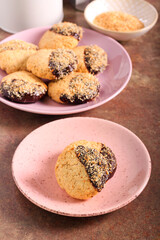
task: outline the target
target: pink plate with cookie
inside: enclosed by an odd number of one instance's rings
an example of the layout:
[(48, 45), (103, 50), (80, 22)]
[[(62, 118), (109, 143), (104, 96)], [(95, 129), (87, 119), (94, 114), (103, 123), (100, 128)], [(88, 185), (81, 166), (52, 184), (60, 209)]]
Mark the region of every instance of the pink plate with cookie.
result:
[[(73, 117), (54, 121), (44, 125), (31, 132), (18, 146), (14, 154), (12, 162), (12, 173), (14, 181), (18, 188), (25, 197), (33, 203), (43, 209), (57, 214), (76, 217), (84, 217), (100, 215), (108, 213), (124, 207), (139, 196), (146, 186), (149, 180), (151, 172), (151, 160), (148, 152), (145, 146), (137, 136), (129, 130), (122, 126), (116, 123), (101, 119), (84, 117)], [(55, 175), (55, 164), (60, 153), (71, 143), (79, 140), (83, 140), (100, 142), (111, 148), (115, 155), (117, 160), (117, 168), (113, 176), (106, 183), (102, 191), (93, 197), (86, 200), (78, 200), (71, 197), (63, 190), (58, 185)]]
[[(0, 101), (5, 104), (11, 107), (21, 110), (34, 113), (52, 115), (58, 115), (71, 114), (86, 111), (97, 107), (109, 101), (119, 94), (126, 86), (130, 79), (132, 71), (132, 65), (131, 60), (127, 52), (122, 45), (113, 39), (102, 34), (89, 29), (83, 28), (83, 37), (79, 44), (80, 45), (93, 45), (95, 44), (105, 50), (108, 56), (108, 65), (105, 70), (101, 73), (96, 76), (100, 82), (100, 90), (99, 95), (96, 99), (83, 104), (73, 105), (57, 103), (52, 100), (47, 96), (35, 103), (25, 104), (12, 102), (1, 96), (0, 97)], [(35, 28), (26, 30), (15, 34), (5, 39), (1, 43), (15, 39), (22, 40), (31, 43), (37, 44), (44, 33), (49, 27), (43, 27), (41, 28)], [(0, 81), (6, 74), (4, 71), (0, 70)]]

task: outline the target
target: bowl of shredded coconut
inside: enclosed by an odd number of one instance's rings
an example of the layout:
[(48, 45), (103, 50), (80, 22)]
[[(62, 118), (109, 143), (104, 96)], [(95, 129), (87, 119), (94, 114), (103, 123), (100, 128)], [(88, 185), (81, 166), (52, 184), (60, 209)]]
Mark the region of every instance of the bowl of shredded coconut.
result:
[(158, 17), (158, 13), (155, 7), (149, 3), (143, 0), (95, 0), (88, 4), (84, 11), (84, 16), (87, 22), (93, 29), (109, 36), (119, 41), (127, 41), (139, 37), (143, 35), (153, 28), (157, 21)]

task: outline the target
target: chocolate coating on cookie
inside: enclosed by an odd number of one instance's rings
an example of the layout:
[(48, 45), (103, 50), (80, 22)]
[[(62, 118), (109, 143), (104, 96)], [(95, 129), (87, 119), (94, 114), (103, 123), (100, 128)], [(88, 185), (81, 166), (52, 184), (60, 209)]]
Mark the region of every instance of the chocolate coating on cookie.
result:
[(86, 67), (91, 74), (95, 75), (99, 73), (100, 72), (104, 71), (107, 65), (107, 55), (103, 49), (95, 45), (91, 46), (89, 46), (84, 49), (84, 60)]
[(68, 22), (62, 22), (64, 23), (54, 24), (53, 27), (49, 30), (54, 32), (58, 34), (60, 34), (66, 36), (72, 36), (79, 41), (80, 41), (80, 40), (82, 36), (82, 28), (78, 26), (75, 24)]
[(64, 77), (70, 73), (71, 72), (75, 70), (77, 66), (77, 58), (75, 54), (72, 50), (62, 49), (57, 49), (52, 52), (51, 53), (49, 57), (49, 63), (48, 65), (50, 69), (53, 74), (54, 75), (55, 75), (57, 79), (60, 79)]
[(75, 149), (76, 156), (85, 167), (86, 170), (92, 184), (96, 189), (99, 193), (104, 187), (104, 186), (108, 179), (112, 177), (117, 167), (116, 160), (115, 156), (111, 149), (103, 144), (102, 145), (100, 152), (99, 152), (95, 149), (90, 148), (82, 145), (78, 145)]
[(3, 96), (10, 100), (14, 102), (25, 103), (31, 103), (35, 102), (39, 100), (46, 94), (47, 90), (46, 88), (39, 84), (35, 83), (28, 82), (23, 79), (12, 79), (9, 81), (6, 80), (1, 83), (1, 85), (0, 89), (2, 96)]
[(87, 76), (87, 75), (84, 76), (83, 74), (79, 74), (71, 78), (71, 79), (69, 83), (69, 89), (68, 93), (61, 94), (60, 96), (60, 100), (65, 103), (80, 104), (85, 103), (93, 99), (98, 95), (100, 87), (100, 85), (96, 78), (92, 80), (94, 81), (88, 81)]

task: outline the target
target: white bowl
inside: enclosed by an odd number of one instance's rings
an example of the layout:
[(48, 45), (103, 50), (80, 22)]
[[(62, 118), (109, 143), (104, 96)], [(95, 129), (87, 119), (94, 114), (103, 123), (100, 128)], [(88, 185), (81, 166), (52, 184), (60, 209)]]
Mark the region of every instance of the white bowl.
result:
[(1, 13), (0, 16), (0, 28), (8, 32), (13, 33), (19, 32), (24, 30), (27, 29), (46, 26), (50, 26), (54, 24), (62, 21), (63, 17), (63, 1), (61, 0), (0, 0)]
[[(122, 41), (126, 41), (139, 37), (143, 35), (147, 32), (156, 24), (158, 17), (158, 13), (156, 9), (150, 4), (147, 2), (143, 0), (95, 0), (88, 4), (84, 11), (84, 16), (87, 22), (93, 29), (109, 36), (117, 40)], [(127, 13), (137, 17), (139, 20), (143, 22), (144, 26), (144, 28), (135, 31), (121, 32), (108, 30), (98, 26), (93, 23), (94, 18), (98, 15), (105, 12), (109, 12), (110, 11), (119, 11)]]

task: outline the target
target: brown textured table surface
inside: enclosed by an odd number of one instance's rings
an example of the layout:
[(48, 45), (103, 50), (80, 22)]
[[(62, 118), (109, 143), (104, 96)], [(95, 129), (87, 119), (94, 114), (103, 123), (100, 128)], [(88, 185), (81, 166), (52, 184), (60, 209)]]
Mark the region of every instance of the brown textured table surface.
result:
[[(156, 240), (160, 239), (160, 191), (159, 177), (160, 141), (160, 107), (159, 109), (160, 97), (159, 93), (160, 85), (160, 25), (158, 22), (155, 27), (147, 34), (137, 39), (125, 43), (121, 43), (128, 52), (131, 58), (133, 65), (133, 71), (132, 76), (128, 85), (119, 95), (109, 102), (95, 109), (82, 113), (76, 114), (70, 116), (94, 117), (111, 120), (126, 127), (136, 134), (143, 142), (146, 146), (150, 154), (152, 161), (152, 172), (151, 177), (147, 186), (138, 198), (126, 206), (114, 212), (100, 216), (83, 218), (75, 218), (57, 215), (46, 211), (34, 205), (23, 196), (16, 187), (12, 178), (11, 169), (11, 163), (14, 152), (21, 140), (33, 130), (42, 125), (51, 121), (62, 118), (71, 117), (69, 116), (50, 116), (34, 114), (17, 110), (1, 103), (0, 104), (0, 240), (9, 240), (62, 239), (69, 239), (130, 240)], [(89, 28), (83, 17), (83, 13), (74, 10), (69, 3), (64, 3), (64, 20), (74, 22), (84, 27)], [(0, 41), (11, 34), (0, 30)], [(149, 0), (155, 7), (160, 9), (159, 0)]]

